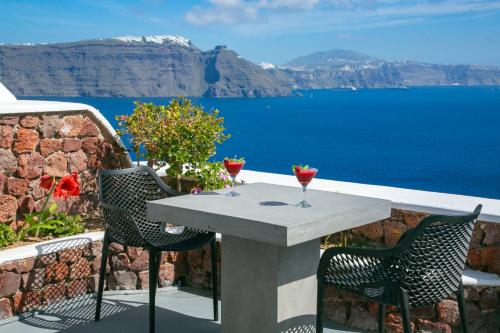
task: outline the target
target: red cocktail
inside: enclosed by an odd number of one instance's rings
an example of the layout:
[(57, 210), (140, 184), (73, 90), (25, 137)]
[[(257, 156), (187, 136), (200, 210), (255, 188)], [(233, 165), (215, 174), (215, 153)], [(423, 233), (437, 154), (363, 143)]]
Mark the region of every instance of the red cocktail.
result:
[(240, 196), (238, 195), (240, 194), (235, 191), (235, 181), (236, 177), (239, 173), (245, 164), (245, 160), (243, 158), (237, 159), (233, 159), (225, 158), (223, 163), (227, 171), (230, 175), (232, 180), (232, 187), (231, 191), (226, 195), (231, 196)]
[(306, 201), (306, 190), (308, 185), (312, 180), (315, 176), (317, 174), (318, 170), (314, 168), (310, 168), (310, 167), (306, 165), (307, 166), (294, 165), (293, 167), (293, 171), (300, 184), (302, 185), (303, 193), (303, 200), (296, 205), (303, 208), (307, 208), (312, 206)]

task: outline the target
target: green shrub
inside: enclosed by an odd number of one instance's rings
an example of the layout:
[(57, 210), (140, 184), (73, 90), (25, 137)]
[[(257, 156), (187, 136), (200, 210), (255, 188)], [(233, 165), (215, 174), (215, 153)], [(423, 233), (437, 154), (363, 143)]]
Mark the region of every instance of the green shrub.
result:
[(9, 225), (1, 224), (0, 222), (0, 248), (4, 247), (11, 244), (15, 242), (16, 238), (16, 237), (15, 233)]
[(177, 179), (177, 190), (181, 189), (180, 179), (186, 166), (191, 170), (203, 170), (209, 158), (215, 154), (217, 144), (224, 142), (230, 135), (224, 135), (223, 118), (218, 116), (219, 112), (217, 109), (205, 112), (201, 106), (192, 104), (190, 100), (183, 98), (174, 99), (167, 105), (156, 105), (152, 103), (135, 102), (135, 109), (130, 116), (123, 115), (116, 117), (120, 128), (117, 132), (121, 136), (130, 135), (130, 141), (136, 154), (138, 162), (142, 157), (148, 161), (148, 166), (163, 166), (168, 164), (167, 175)]

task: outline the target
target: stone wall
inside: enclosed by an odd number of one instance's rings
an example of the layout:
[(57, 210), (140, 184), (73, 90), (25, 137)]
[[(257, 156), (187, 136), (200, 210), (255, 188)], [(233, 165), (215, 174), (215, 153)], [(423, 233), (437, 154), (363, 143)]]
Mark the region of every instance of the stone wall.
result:
[[(37, 252), (42, 253), (38, 257), (8, 262), (0, 264), (0, 319), (4, 319), (24, 312), (36, 310), (55, 303), (92, 293), (96, 290), (99, 277), (99, 272), (102, 256), (102, 241), (89, 242), (83, 233), (81, 238), (69, 240), (64, 240), (46, 245), (37, 245)], [(149, 253), (140, 248), (132, 247), (125, 247), (117, 243), (111, 243), (105, 281), (105, 290), (147, 289), (149, 285), (148, 261)], [(208, 288), (211, 284), (210, 259), (210, 248), (208, 245), (200, 249), (187, 252), (163, 252), (158, 281), (159, 287), (165, 287), (179, 282)]]
[(80, 198), (57, 202), (61, 210), (86, 214), (92, 214), (96, 212), (97, 202), (96, 173), (99, 168), (115, 168), (126, 164), (124, 155), (121, 149), (112, 138), (107, 139), (100, 130), (98, 122), (94, 121), (85, 111), (78, 112), (64, 112), (40, 114), (12, 115), (0, 115), (0, 223), (9, 224), (15, 229), (19, 221), (23, 219), (23, 214), (40, 209), (47, 192), (39, 187), (39, 179), (44, 174), (60, 177), (74, 171), (78, 172), (82, 193)]
[[(376, 303), (367, 301), (353, 294), (329, 288), (325, 298), (325, 316), (328, 320), (362, 330), (377, 330), (377, 323), (378, 307)], [(470, 332), (497, 333), (500, 326), (500, 310), (499, 306), (500, 288), (480, 286), (476, 287), (469, 286), (465, 288)], [(427, 214), (417, 212), (393, 209), (391, 214), (391, 218), (351, 230), (351, 238), (355, 241), (381, 243), (387, 246), (394, 246), (405, 231), (416, 226)], [(479, 270), (500, 274), (500, 224), (483, 222), (478, 221), (475, 226), (468, 255), (467, 265), (474, 270)], [(418, 332), (446, 332), (459, 331), (461, 324), (456, 299), (452, 297), (433, 306), (410, 309), (414, 329)], [(404, 332), (399, 311), (393, 307), (386, 307), (386, 331), (391, 332)]]
[[(57, 250), (58, 242), (45, 248), (41, 244), (38, 249), (40, 256), (0, 265), (0, 318), (5, 318), (28, 311), (41, 308), (52, 303), (95, 292), (102, 252), (102, 242), (84, 242), (86, 235), (82, 235), (81, 241), (73, 240), (70, 249)], [(167, 252), (163, 254), (158, 283), (160, 287), (169, 286), (178, 282), (204, 288), (210, 288), (211, 275), (210, 262), (210, 249), (208, 245), (200, 249), (186, 252)], [(148, 289), (148, 252), (136, 247), (127, 247), (114, 243), (110, 247), (105, 286), (106, 290)], [(377, 307), (375, 303), (366, 301), (354, 295), (334, 289), (328, 289), (325, 301), (325, 315), (328, 320), (364, 330), (377, 330)], [(466, 288), (467, 310), (471, 332), (489, 333), (498, 332), (499, 304), (500, 288), (479, 286)], [(391, 218), (351, 231), (355, 238), (380, 242), (393, 246), (404, 230), (415, 226), (425, 215), (420, 213), (397, 210), (393, 210)], [(458, 330), (460, 326), (457, 304), (453, 297), (435, 305), (422, 308), (411, 309), (413, 324), (418, 332), (450, 332)], [(485, 249), (499, 247), (498, 234), (500, 225), (480, 222), (474, 232), (471, 252), (476, 251), (490, 253), (495, 251)], [(388, 332), (402, 332), (401, 318), (396, 308), (387, 307), (386, 328)], [(479, 267), (486, 271), (496, 272), (499, 256), (485, 257)], [(218, 251), (220, 275), (220, 245)], [(66, 241), (61, 240), (61, 246)]]

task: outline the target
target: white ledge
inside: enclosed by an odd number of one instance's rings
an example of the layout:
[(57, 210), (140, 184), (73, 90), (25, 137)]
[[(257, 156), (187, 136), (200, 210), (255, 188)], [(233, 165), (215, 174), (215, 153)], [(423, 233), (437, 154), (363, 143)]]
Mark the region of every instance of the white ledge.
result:
[[(101, 132), (101, 133), (107, 140), (114, 141), (124, 147), (122, 142), (109, 122), (97, 109), (89, 105), (78, 103), (61, 102), (51, 101), (25, 100), (0, 100), (0, 116), (10, 115), (15, 116), (26, 114), (41, 114), (39, 115), (54, 113), (87, 113), (91, 119), (95, 121)], [(126, 161), (130, 167), (132, 164), (129, 154), (126, 152)]]
[(27, 258), (54, 253), (66, 249), (82, 246), (94, 241), (103, 240), (104, 232), (90, 232), (88, 233), (71, 236), (61, 238), (37, 243), (31, 244), (24, 246), (0, 251), (0, 264), (6, 263)]
[[(416, 190), (374, 185), (355, 183), (337, 181), (325, 179), (314, 179), (311, 183), (308, 188), (327, 191), (384, 199), (392, 201), (393, 208), (436, 214), (443, 214), (467, 212), (472, 212), (477, 204), (483, 204), (483, 209), (479, 219), (482, 221), (500, 223), (500, 200), (462, 195), (450, 194)], [(295, 176), (246, 170), (242, 170), (238, 179), (248, 183), (261, 182), (298, 187), (299, 185)]]

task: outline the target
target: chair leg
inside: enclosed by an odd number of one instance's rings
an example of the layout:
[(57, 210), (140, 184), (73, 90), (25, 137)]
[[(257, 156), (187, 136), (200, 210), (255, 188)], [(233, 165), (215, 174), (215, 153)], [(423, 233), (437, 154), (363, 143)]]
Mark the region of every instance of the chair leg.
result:
[(324, 301), (324, 290), (325, 288), (323, 284), (319, 278), (317, 281), (317, 306), (316, 327), (316, 333), (323, 333), (323, 321)]
[(106, 267), (108, 258), (109, 246), (110, 242), (106, 232), (103, 241), (103, 246), (102, 253), (101, 264), (99, 272), (99, 279), (98, 284), (97, 299), (95, 317), (95, 321), (99, 321), (100, 319), (102, 300), (104, 285), (104, 281), (106, 273)]
[(404, 333), (412, 333), (412, 329), (410, 316), (409, 307), (409, 300), (407, 292), (405, 290), (401, 290), (401, 296), (400, 305), (402, 321), (403, 323)]
[(459, 311), (461, 320), (462, 328), (462, 332), (464, 333), (468, 333), (468, 327), (466, 315), (465, 304), (464, 291), (463, 286), (461, 283), (456, 293), (458, 302)]
[(155, 276), (157, 280), (156, 279), (155, 288), (155, 294), (158, 287), (159, 269), (160, 271), (162, 253), (160, 250), (156, 255), (155, 262)]
[(378, 322), (378, 331), (379, 333), (383, 333), (384, 332), (385, 320), (385, 306), (383, 303), (379, 303)]
[(218, 279), (217, 274), (218, 276), (217, 267), (217, 248), (216, 239), (214, 236), (214, 239), (210, 242), (211, 254), (211, 267), (212, 281), (213, 303), (213, 309), (214, 321), (218, 321)]
[(150, 250), (149, 255), (149, 333), (155, 333), (155, 298), (156, 294), (157, 276), (156, 272), (157, 266), (157, 253)]

